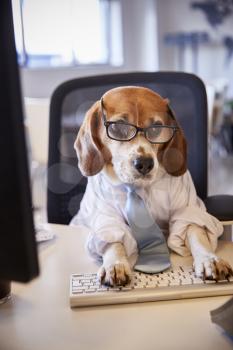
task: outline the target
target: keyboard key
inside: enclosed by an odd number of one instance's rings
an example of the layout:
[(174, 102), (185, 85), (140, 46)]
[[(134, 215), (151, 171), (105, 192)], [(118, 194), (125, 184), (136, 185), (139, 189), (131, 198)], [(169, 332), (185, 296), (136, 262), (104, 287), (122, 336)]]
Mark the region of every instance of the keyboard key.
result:
[(81, 290), (73, 290), (72, 293), (75, 294), (82, 294), (84, 292)]
[(133, 288), (136, 289), (142, 289), (142, 286), (140, 285), (134, 285)]
[(91, 293), (96, 292), (96, 289), (94, 288), (90, 288), (86, 290), (86, 293)]
[(229, 281), (227, 280), (218, 280), (217, 283), (220, 283), (224, 284), (225, 283), (229, 283)]
[(167, 281), (163, 281), (162, 283), (162, 281), (158, 283), (159, 288), (160, 287), (164, 286), (168, 286), (169, 284), (169, 282)]
[(90, 282), (92, 281), (84, 281), (83, 285), (85, 286), (89, 286), (94, 285)]
[(171, 286), (175, 286), (180, 285), (180, 281), (176, 280), (172, 280), (174, 281), (170, 281), (169, 285)]
[(112, 287), (108, 289), (111, 291), (121, 291), (122, 288), (120, 287)]
[(74, 281), (76, 280), (72, 281), (72, 283), (73, 287), (80, 286), (82, 286), (82, 283), (79, 281)]
[(123, 291), (127, 291), (132, 290), (132, 287), (130, 286), (125, 286), (121, 287), (122, 292)]
[(204, 283), (207, 284), (216, 284), (216, 280), (205, 280)]
[(192, 281), (190, 280), (181, 280), (181, 285), (191, 285), (192, 283)]
[(85, 291), (86, 289), (86, 287), (82, 286), (84, 287), (77, 287), (72, 289), (72, 290), (79, 291)]
[(204, 281), (200, 278), (193, 278), (192, 281), (193, 279), (193, 284), (204, 284)]

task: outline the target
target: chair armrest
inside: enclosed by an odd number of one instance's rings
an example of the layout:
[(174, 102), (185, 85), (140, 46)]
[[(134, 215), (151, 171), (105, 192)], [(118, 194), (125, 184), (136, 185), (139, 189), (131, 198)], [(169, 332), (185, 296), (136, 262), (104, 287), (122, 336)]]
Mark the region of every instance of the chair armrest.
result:
[(224, 229), (223, 233), (220, 239), (229, 241), (233, 241), (233, 195), (216, 195), (208, 197), (204, 200), (204, 202), (206, 206), (207, 212), (219, 219), (223, 225)]
[(204, 200), (204, 202), (206, 206), (207, 212), (214, 216), (221, 221), (226, 222), (228, 222), (233, 221), (233, 195), (216, 195), (208, 197)]

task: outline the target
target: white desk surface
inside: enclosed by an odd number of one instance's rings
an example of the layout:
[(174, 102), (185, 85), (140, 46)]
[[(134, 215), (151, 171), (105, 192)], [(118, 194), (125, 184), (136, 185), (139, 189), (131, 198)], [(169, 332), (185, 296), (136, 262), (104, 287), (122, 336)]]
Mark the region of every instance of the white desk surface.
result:
[[(209, 311), (218, 307), (227, 301), (230, 297), (217, 297), (131, 304), (85, 308), (69, 309), (69, 277), (71, 273), (96, 271), (98, 267), (88, 256), (84, 249), (84, 243), (87, 231), (59, 225), (50, 225), (58, 237), (54, 241), (40, 247), (40, 255), (41, 273), (40, 277), (25, 285), (13, 282), (11, 300), (0, 307), (0, 350), (93, 350), (137, 350), (165, 350), (169, 349), (202, 350), (222, 350), (233, 349), (233, 343), (223, 332), (219, 327), (211, 323)], [(220, 242), (219, 255), (224, 247), (231, 263), (233, 263), (233, 243)]]

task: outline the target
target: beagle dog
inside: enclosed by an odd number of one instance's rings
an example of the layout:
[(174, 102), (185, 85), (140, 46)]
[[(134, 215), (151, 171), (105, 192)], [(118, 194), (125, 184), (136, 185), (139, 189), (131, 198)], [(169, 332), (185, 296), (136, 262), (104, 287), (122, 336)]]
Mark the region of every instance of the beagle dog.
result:
[(124, 184), (132, 184), (141, 195), (154, 218), (167, 237), (168, 247), (181, 255), (192, 255), (194, 269), (196, 276), (208, 279), (224, 279), (233, 274), (231, 266), (225, 261), (215, 255), (214, 251), (217, 246), (217, 240), (223, 230), (221, 223), (207, 212), (203, 203), (197, 196), (190, 174), (187, 168), (187, 149), (184, 134), (169, 106), (168, 100), (163, 98), (148, 88), (131, 86), (113, 88), (105, 93), (100, 101), (96, 102), (87, 112), (74, 145), (82, 174), (88, 178), (88, 184), (78, 214), (71, 220), (73, 225), (83, 224), (89, 227), (91, 231), (87, 243), (87, 247), (90, 253), (102, 263), (98, 273), (101, 282), (110, 286), (126, 284), (130, 280), (131, 271), (137, 259), (137, 246), (127, 223), (127, 216), (124, 210), (125, 197)]

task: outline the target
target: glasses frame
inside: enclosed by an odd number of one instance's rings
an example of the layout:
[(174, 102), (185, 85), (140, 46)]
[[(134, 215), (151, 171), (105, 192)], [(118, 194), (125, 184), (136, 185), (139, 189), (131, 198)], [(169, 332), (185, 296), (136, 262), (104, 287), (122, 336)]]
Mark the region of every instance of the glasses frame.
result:
[[(173, 137), (174, 137), (175, 133), (175, 132), (179, 130), (179, 127), (174, 125), (161, 125), (157, 126), (155, 125), (144, 128), (142, 128), (130, 123), (110, 121), (109, 122), (106, 118), (106, 114), (104, 113), (104, 109), (103, 98), (101, 98), (101, 112), (104, 125), (106, 129), (107, 136), (111, 139), (117, 141), (127, 142), (130, 141), (136, 137), (139, 132), (143, 133), (145, 138), (151, 143), (154, 144), (164, 144), (170, 142)], [(110, 125), (112, 125), (113, 124), (121, 124), (128, 125), (134, 127), (136, 131), (134, 135), (129, 139), (125, 140), (121, 140), (111, 137), (108, 130)], [(173, 133), (169, 140), (162, 142), (156, 142), (150, 141), (147, 137), (147, 130), (153, 128), (157, 128), (155, 127), (159, 128), (163, 127), (168, 128), (173, 130)], [(176, 119), (174, 117), (173, 111), (171, 114), (172, 115), (172, 119)], [(171, 109), (169, 106), (169, 111), (171, 111)]]

